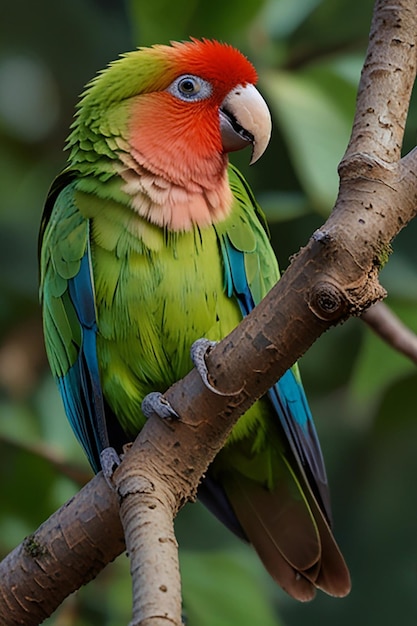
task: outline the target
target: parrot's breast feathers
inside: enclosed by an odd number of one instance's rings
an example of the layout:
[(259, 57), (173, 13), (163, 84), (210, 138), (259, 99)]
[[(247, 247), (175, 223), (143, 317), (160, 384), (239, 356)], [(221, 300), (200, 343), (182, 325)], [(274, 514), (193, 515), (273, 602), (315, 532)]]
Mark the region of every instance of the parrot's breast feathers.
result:
[(233, 199), (228, 180), (227, 172), (225, 168), (221, 175), (212, 179), (207, 179), (204, 185), (195, 181), (190, 180), (183, 184), (179, 181), (169, 181), (164, 176), (146, 168), (145, 164), (141, 165), (141, 154), (133, 150), (131, 155), (120, 155), (124, 166), (120, 170), (120, 175), (123, 180), (122, 190), (130, 197), (130, 205), (139, 215), (157, 226), (166, 227), (174, 231), (189, 231), (196, 225), (204, 227), (222, 220), (229, 214)]

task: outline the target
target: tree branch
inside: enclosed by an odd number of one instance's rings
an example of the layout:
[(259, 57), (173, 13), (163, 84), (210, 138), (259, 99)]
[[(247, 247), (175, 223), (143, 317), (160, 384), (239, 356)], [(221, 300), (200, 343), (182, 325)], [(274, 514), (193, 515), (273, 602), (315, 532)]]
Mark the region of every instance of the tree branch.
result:
[(124, 549), (124, 540), (123, 531), (118, 514), (118, 503), (116, 495), (110, 490), (100, 474), (91, 480), (82, 490), (55, 513), (34, 533), (28, 537), (0, 563), (0, 623), (4, 626), (20, 625), (37, 626), (56, 609), (67, 596), (84, 584), (95, 578), (98, 573)]
[[(214, 385), (223, 391), (240, 392), (229, 396), (217, 396), (207, 391), (194, 369), (164, 395), (182, 417), (175, 422), (150, 419), (114, 475), (114, 484), (121, 502), (121, 514), (131, 557), (135, 596), (133, 625), (180, 625), (180, 596), (176, 558), (170, 549), (168, 558), (164, 547), (175, 548), (171, 520), (184, 502), (194, 498), (200, 478), (226, 440), (235, 421), (258, 398), (300, 357), (325, 330), (352, 315), (358, 315), (385, 295), (378, 281), (378, 270), (389, 254), (390, 240), (415, 216), (417, 208), (417, 151), (399, 160), (408, 103), (416, 69), (416, 34), (415, 0), (402, 0), (394, 4), (385, 0), (377, 0), (371, 30), (370, 42), (359, 89), (356, 114), (351, 140), (339, 169), (341, 179), (339, 196), (334, 210), (324, 226), (314, 233), (306, 247), (299, 252), (278, 284), (250, 315), (209, 354), (208, 363)], [(99, 475), (73, 500), (51, 518), (0, 565), (0, 622), (8, 626), (21, 623), (35, 625), (61, 602), (64, 596), (92, 578), (104, 564), (123, 549), (115, 500)], [(152, 528), (155, 551), (151, 560), (141, 551), (147, 540), (135, 537), (145, 528)], [(161, 573), (151, 584), (147, 598), (137, 594), (155, 567)], [(46, 542), (45, 527), (54, 531), (53, 542)], [(79, 530), (73, 526), (87, 513), (87, 520)], [(58, 560), (54, 560), (57, 545), (61, 546)], [(68, 537), (77, 538), (74, 546)]]
[(361, 319), (377, 334), (394, 349), (411, 359), (417, 365), (417, 335), (406, 326), (402, 322), (384, 303), (379, 302), (367, 310), (361, 315)]

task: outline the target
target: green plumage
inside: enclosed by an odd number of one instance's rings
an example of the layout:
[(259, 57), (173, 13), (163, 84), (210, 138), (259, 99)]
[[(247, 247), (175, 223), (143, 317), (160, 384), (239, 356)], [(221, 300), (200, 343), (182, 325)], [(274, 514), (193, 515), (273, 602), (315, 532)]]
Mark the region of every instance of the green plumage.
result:
[[(144, 396), (151, 391), (163, 391), (191, 370), (190, 347), (195, 340), (204, 336), (213, 340), (221, 340), (243, 319), (238, 303), (227, 295), (221, 251), (222, 239), (228, 237), (236, 249), (244, 252), (250, 284), (259, 301), (279, 278), (277, 263), (255, 210), (237, 172), (230, 166), (229, 175), (235, 198), (232, 213), (228, 219), (216, 226), (184, 233), (164, 231), (139, 217), (127, 207), (112, 200), (102, 201), (95, 195), (79, 191), (75, 180), (59, 194), (44, 235), (41, 282), (43, 297), (46, 346), (53, 373), (57, 377), (65, 375), (77, 358), (76, 346), (80, 345), (80, 329), (68, 296), (67, 280), (77, 275), (89, 239), (98, 323), (97, 349), (103, 390), (107, 401), (130, 436), (134, 436), (145, 422), (140, 407)], [(254, 428), (249, 422), (255, 418), (256, 411), (252, 410), (236, 427), (241, 436)]]

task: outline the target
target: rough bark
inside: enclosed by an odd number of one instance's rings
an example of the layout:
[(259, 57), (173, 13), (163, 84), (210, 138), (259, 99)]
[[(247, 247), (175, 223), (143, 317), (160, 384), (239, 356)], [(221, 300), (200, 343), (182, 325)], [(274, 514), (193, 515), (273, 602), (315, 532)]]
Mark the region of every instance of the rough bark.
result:
[(69, 594), (92, 579), (124, 549), (124, 536), (118, 513), (118, 502), (116, 496), (100, 475), (92, 479), (75, 497), (70, 500), (2, 561), (0, 565), (0, 625), (5, 626), (23, 624), (37, 626), (53, 612)]
[[(314, 233), (305, 248), (298, 253), (279, 283), (254, 311), (225, 339), (213, 349), (207, 360), (213, 385), (230, 395), (222, 396), (209, 392), (195, 371), (167, 391), (165, 397), (182, 417), (177, 421), (150, 419), (114, 475), (114, 484), (121, 503), (121, 513), (134, 576), (134, 605), (132, 626), (180, 624), (180, 593), (172, 519), (186, 501), (194, 498), (200, 478), (226, 439), (235, 421), (259, 397), (295, 362), (325, 330), (353, 315), (358, 315), (385, 295), (378, 281), (378, 271), (389, 255), (391, 240), (417, 212), (417, 150), (400, 160), (401, 146), (411, 89), (415, 78), (417, 22), (415, 0), (402, 0), (395, 3), (377, 0), (371, 30), (369, 47), (359, 88), (356, 115), (350, 142), (340, 166), (340, 191), (334, 211), (322, 228)], [(91, 579), (104, 564), (122, 550), (117, 504), (100, 475), (0, 565), (0, 622), (8, 626), (19, 624), (35, 625), (77, 587)], [(159, 573), (147, 588), (146, 598), (142, 593), (151, 569)], [(101, 494), (98, 518), (90, 505)], [(89, 523), (78, 528), (74, 526), (78, 514)], [(54, 542), (49, 541), (44, 527), (53, 529)], [(65, 575), (67, 569), (73, 569), (70, 583)], [(153, 546), (151, 557), (143, 551)], [(56, 545), (63, 545), (56, 556)]]

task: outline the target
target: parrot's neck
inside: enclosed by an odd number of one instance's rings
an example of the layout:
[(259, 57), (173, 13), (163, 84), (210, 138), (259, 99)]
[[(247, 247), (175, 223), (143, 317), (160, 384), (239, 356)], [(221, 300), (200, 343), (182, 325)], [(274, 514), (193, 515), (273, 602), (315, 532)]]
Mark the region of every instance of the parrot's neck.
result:
[(77, 119), (67, 147), (71, 148), (70, 163), (84, 177), (93, 177), (98, 185), (100, 180), (105, 184), (116, 175), (121, 178), (120, 190), (130, 208), (143, 218), (157, 226), (178, 232), (190, 231), (196, 226), (202, 228), (218, 223), (227, 217), (231, 211), (233, 198), (228, 179), (228, 156), (215, 150), (207, 150), (202, 154), (171, 145), (164, 153), (160, 150), (157, 155), (151, 153), (145, 154), (133, 140), (120, 136), (104, 137), (93, 130), (84, 126)]
[[(142, 158), (139, 152), (131, 151), (118, 154), (121, 164), (117, 171), (124, 181), (122, 189), (131, 199), (130, 205), (140, 216), (157, 225), (175, 231), (187, 231), (196, 226), (202, 228), (223, 220), (229, 215), (233, 200), (227, 173), (228, 158), (221, 154), (217, 167), (203, 168), (194, 167), (192, 175), (182, 175), (181, 179), (170, 175), (165, 169), (163, 173)], [(173, 165), (178, 169), (178, 162)]]

